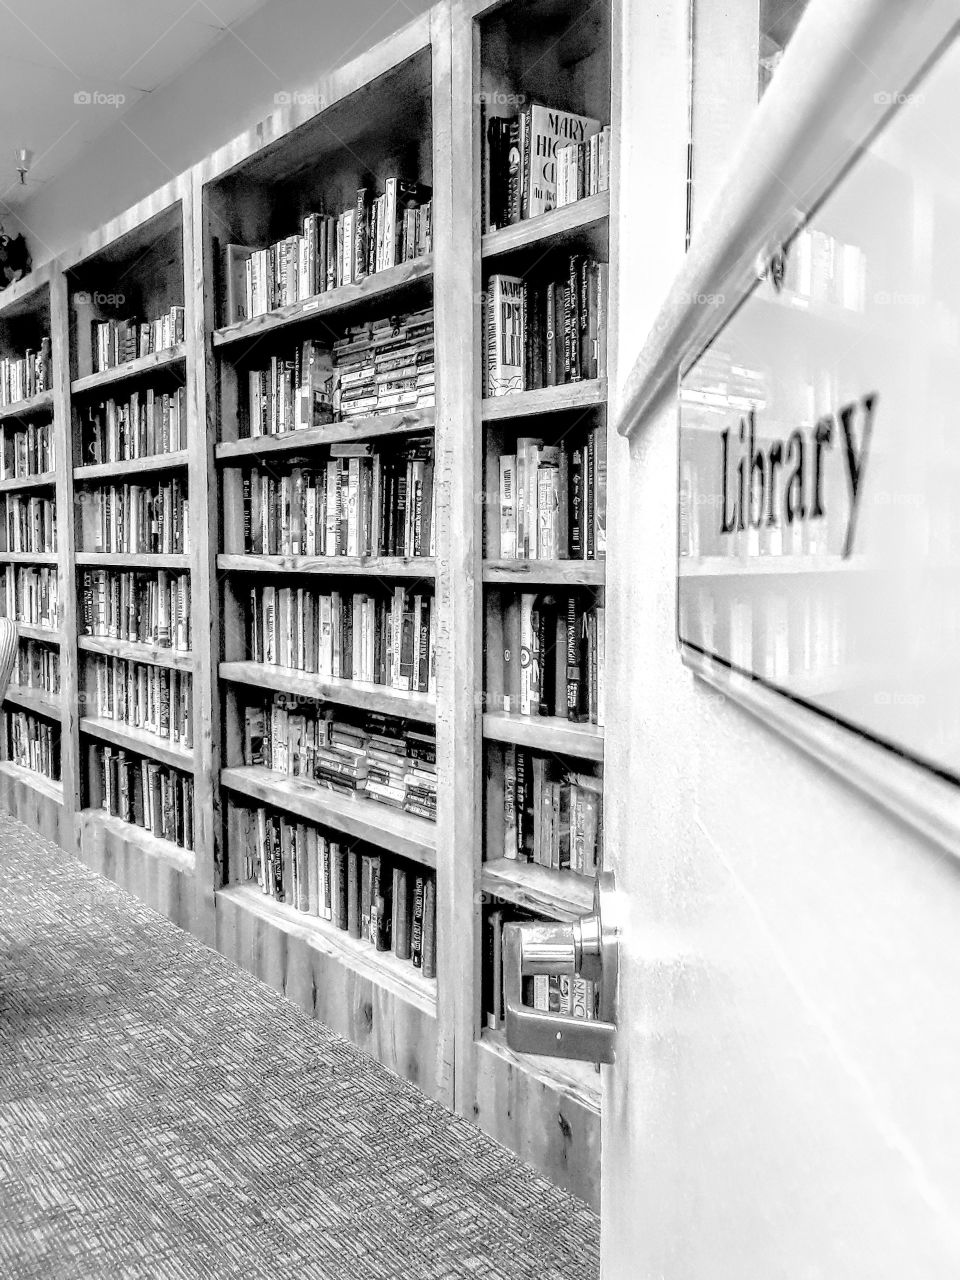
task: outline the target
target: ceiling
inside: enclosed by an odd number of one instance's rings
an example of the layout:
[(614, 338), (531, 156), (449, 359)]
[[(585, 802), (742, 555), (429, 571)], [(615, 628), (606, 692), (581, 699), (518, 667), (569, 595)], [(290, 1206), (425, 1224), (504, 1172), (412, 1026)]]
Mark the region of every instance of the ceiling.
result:
[[(112, 128), (140, 98), (170, 81), (267, 0), (0, 0), (0, 206), (16, 208), (72, 163), (95, 138)], [(24, 187), (16, 171), (16, 150), (28, 147), (34, 154)]]

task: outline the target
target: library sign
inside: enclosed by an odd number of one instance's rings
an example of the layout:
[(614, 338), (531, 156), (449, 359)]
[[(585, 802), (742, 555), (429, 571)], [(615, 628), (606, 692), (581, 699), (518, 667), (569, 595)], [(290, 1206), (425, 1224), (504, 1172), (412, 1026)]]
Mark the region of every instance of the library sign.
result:
[(763, 279), (751, 285), (730, 319), (682, 374), (680, 396), (678, 632), (682, 646), (729, 674), (732, 693), (756, 682), (949, 780), (960, 781), (960, 421), (958, 386), (960, 371), (960, 165), (931, 143), (941, 125), (960, 111), (960, 54), (949, 52), (846, 173)]

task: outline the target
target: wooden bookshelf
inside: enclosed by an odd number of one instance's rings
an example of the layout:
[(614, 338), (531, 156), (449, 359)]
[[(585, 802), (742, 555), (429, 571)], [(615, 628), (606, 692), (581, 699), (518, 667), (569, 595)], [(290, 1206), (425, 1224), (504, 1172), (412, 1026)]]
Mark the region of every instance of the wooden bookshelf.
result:
[(53, 644), (61, 644), (62, 632), (58, 629), (54, 629), (22, 622), (18, 622), (18, 632), (21, 638), (33, 639)]
[(191, 749), (158, 736), (145, 730), (106, 718), (85, 716), (80, 719), (80, 732), (99, 740), (186, 771), (193, 770), (193, 754)]
[(53, 566), (57, 564), (57, 553), (31, 552), (20, 552), (0, 551), (0, 563), (21, 564), (28, 565), (33, 564), (38, 565)]
[(90, 373), (75, 379), (71, 384), (71, 395), (79, 396), (89, 392), (101, 392), (131, 380), (145, 378), (157, 372), (175, 368), (180, 369), (184, 366), (186, 358), (186, 346), (182, 343), (171, 348), (151, 353), (104, 370)]
[(319, 675), (252, 661), (236, 661), (220, 663), (219, 672), (222, 681), (292, 694), (305, 699), (317, 699), (340, 705), (396, 716), (430, 724), (436, 721), (436, 701), (430, 695), (397, 690), (390, 687)]
[(52, 471), (47, 471), (34, 475), (15, 477), (10, 477), (0, 480), (0, 493), (15, 492), (43, 488), (53, 488), (56, 484), (56, 473)]
[(483, 732), (486, 739), (528, 747), (541, 751), (600, 762), (603, 758), (603, 728), (593, 724), (572, 722), (556, 716), (526, 716), (501, 710), (485, 711), (483, 718)]
[(193, 656), (191, 651), (179, 650), (161, 646), (107, 637), (80, 635), (77, 639), (78, 648), (83, 651), (151, 665), (166, 667), (188, 672), (193, 669)]
[(4, 701), (28, 711), (51, 718), (59, 720), (61, 715), (61, 706), (58, 700), (53, 696), (40, 689), (20, 686), (11, 682), (4, 697)]
[(484, 259), (503, 257), (534, 247), (575, 245), (579, 248), (585, 245), (594, 246), (598, 251), (606, 248), (610, 202), (609, 191), (603, 191), (510, 226), (484, 233), (481, 242), (481, 252)]
[(9, 420), (22, 419), (52, 412), (54, 407), (54, 396), (52, 388), (5, 406), (0, 406), (0, 424)]
[(570, 920), (589, 912), (592, 906), (593, 882), (591, 878), (551, 869), (533, 864), (504, 858), (499, 858), (484, 862), (481, 873), (481, 886), (490, 896), (557, 919)]
[(361, 576), (379, 578), (428, 578), (434, 575), (434, 560), (429, 557), (390, 557), (378, 556), (356, 557), (340, 556), (314, 557), (287, 555), (248, 555), (222, 554), (217, 556), (217, 568), (226, 571), (260, 574), (295, 574)]
[(113, 462), (79, 465), (74, 467), (74, 481), (80, 484), (102, 479), (120, 480), (126, 477), (158, 473), (163, 474), (187, 468), (189, 464), (189, 450), (177, 450), (169, 452)]
[(483, 422), (494, 422), (507, 419), (598, 408), (605, 404), (607, 397), (606, 381), (602, 378), (520, 392), (482, 400), (481, 413)]
[(218, 462), (240, 459), (254, 461), (257, 457), (270, 458), (286, 454), (299, 454), (309, 449), (356, 440), (375, 440), (431, 431), (436, 427), (436, 409), (426, 408), (359, 418), (273, 435), (257, 436), (225, 441), (218, 444), (215, 451)]

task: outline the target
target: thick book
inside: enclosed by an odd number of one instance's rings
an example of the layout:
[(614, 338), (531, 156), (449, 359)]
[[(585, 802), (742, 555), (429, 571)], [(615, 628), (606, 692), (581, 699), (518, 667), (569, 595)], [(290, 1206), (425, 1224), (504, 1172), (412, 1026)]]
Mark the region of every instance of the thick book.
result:
[(525, 343), (524, 324), (524, 283), (521, 278), (497, 274), (490, 277), (484, 297), (484, 330), (485, 352), (484, 371), (485, 396), (497, 397), (524, 390)]
[(600, 133), (601, 125), (599, 120), (535, 103), (528, 103), (521, 114), (521, 134), (523, 145), (521, 212), (523, 218), (535, 217), (556, 207), (557, 199), (557, 176), (556, 153), (558, 145), (573, 143), (579, 144)]

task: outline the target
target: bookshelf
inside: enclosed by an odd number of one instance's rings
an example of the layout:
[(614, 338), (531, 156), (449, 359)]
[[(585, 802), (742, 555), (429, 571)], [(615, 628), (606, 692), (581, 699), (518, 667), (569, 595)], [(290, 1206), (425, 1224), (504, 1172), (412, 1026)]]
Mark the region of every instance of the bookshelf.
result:
[[(4, 442), (31, 424), (52, 423), (55, 455), (34, 474), (0, 476), (0, 505), (56, 497), (57, 549), (15, 549), (0, 539), (2, 573), (51, 571), (61, 588), (50, 626), (21, 622), (20, 640), (60, 655), (60, 693), (12, 687), (3, 710), (49, 721), (60, 732), (62, 783), (0, 758), (0, 802), (442, 1102), (593, 1203), (598, 1203), (600, 1078), (593, 1066), (514, 1055), (485, 1015), (492, 973), (487, 927), (491, 912), (568, 920), (591, 907), (591, 875), (507, 856), (503, 780), (520, 752), (599, 797), (605, 738), (595, 707), (571, 721), (562, 698), (535, 715), (520, 711), (513, 672), (504, 668), (522, 600), (554, 600), (582, 620), (604, 602), (605, 559), (549, 553), (517, 560), (500, 541), (499, 458), (521, 455), (523, 440), (564, 454), (606, 437), (607, 372), (485, 398), (482, 296), (498, 272), (547, 285), (568, 273), (571, 255), (602, 264), (609, 254), (610, 193), (605, 190), (494, 231), (482, 228), (480, 105), (523, 95), (610, 123), (611, 13), (605, 2), (584, 15), (568, 0), (445, 0), (379, 45), (322, 78), (312, 105), (283, 108), (107, 224), (31, 279), (0, 293), (0, 358), (45, 324), (51, 336), (52, 387), (0, 409)], [(408, 189), (410, 259), (392, 263), (381, 240), (361, 280), (304, 274), (272, 246), (302, 233), (309, 214), (324, 214), (327, 240), (366, 186), (372, 209), (394, 175), (430, 188), (432, 241), (423, 241), (425, 190)], [(376, 886), (386, 875), (404, 905), (420, 901), (424, 923), (415, 944), (411, 904), (395, 914), (402, 938), (377, 935)], [(247, 257), (254, 304), (272, 259), (281, 283), (266, 309), (247, 315)], [(160, 823), (138, 824), (135, 774), (141, 788), (161, 787)]]

